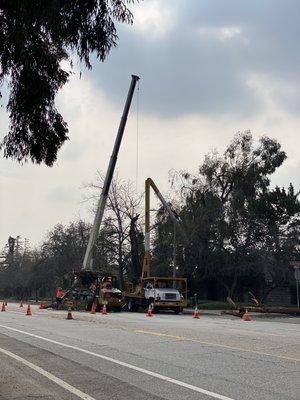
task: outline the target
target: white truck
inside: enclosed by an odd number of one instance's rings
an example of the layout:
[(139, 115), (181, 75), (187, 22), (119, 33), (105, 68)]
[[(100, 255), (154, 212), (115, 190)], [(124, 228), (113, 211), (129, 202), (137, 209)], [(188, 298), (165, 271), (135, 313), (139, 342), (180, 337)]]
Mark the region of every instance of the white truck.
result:
[(146, 309), (150, 304), (154, 313), (164, 309), (173, 311), (177, 314), (182, 312), (183, 308), (187, 307), (187, 281), (185, 278), (153, 277), (143, 278), (135, 287), (132, 286), (128, 288), (125, 295), (127, 303), (127, 307), (128, 311), (137, 311), (139, 307)]

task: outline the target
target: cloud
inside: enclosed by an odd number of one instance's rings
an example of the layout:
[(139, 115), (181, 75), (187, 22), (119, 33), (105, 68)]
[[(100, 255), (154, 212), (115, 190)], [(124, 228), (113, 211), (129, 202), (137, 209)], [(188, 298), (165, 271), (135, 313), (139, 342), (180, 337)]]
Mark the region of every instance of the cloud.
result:
[(238, 36), (241, 36), (242, 32), (242, 31), (241, 27), (235, 26), (224, 26), (222, 27), (201, 27), (197, 30), (199, 35), (204, 37), (205, 39), (209, 38), (213, 38), (217, 40), (224, 41), (230, 40)]
[[(256, 0), (249, 2), (214, 0), (191, 0), (187, 2), (177, 0), (158, 2), (150, 0), (136, 4), (137, 27), (120, 26), (119, 31), (120, 40), (119, 45), (104, 64), (97, 64), (92, 75), (94, 83), (103, 88), (110, 99), (118, 104), (127, 76), (134, 72), (141, 75), (141, 89), (144, 95), (143, 106), (145, 112), (166, 118), (197, 113), (202, 114), (240, 116), (264, 113), (264, 106), (256, 89), (248, 84), (253, 75), (267, 75), (270, 82), (282, 81), (282, 86), (300, 86), (298, 39), (300, 35), (300, 2), (292, 0), (288, 2), (280, 1)], [(158, 23), (164, 33), (170, 21), (165, 16), (168, 12), (177, 16), (167, 30), (168, 34), (156, 35), (154, 27), (150, 28), (148, 23), (142, 23), (138, 13), (147, 14), (148, 7), (155, 9), (157, 14), (149, 13), (149, 19)], [(283, 108), (289, 113), (298, 113), (298, 94), (292, 91), (287, 95), (279, 91), (278, 96)], [(141, 23), (145, 31), (141, 32)]]
[[(169, 190), (168, 175), (169, 169), (196, 171), (205, 154), (215, 148), (222, 152), (237, 131), (251, 130), (256, 140), (263, 135), (277, 138), (289, 156), (272, 180), (273, 184), (286, 185), (291, 181), (299, 188), (300, 108), (299, 89), (300, 85), (298, 40), (300, 36), (299, 1), (280, 1), (254, 0), (247, 2), (228, 0), (165, 0), (160, 2), (148, 0), (135, 4), (136, 23), (132, 26), (119, 26), (119, 47), (113, 50), (103, 65), (96, 61), (93, 71), (83, 71), (82, 80), (75, 74), (57, 97), (57, 106), (68, 123), (70, 139), (59, 153), (58, 160), (53, 169), (29, 164), (21, 166), (10, 160), (0, 159), (0, 240), (3, 245), (10, 234), (26, 236), (34, 243), (40, 242), (47, 231), (57, 223), (66, 223), (80, 215), (87, 220), (92, 220), (87, 204), (82, 204), (83, 184), (95, 179), (96, 170), (106, 171), (130, 82), (130, 76), (133, 72), (141, 76), (139, 96), (139, 152), (138, 188), (143, 191), (143, 180), (150, 175), (164, 194)], [(138, 100), (135, 93), (117, 163), (120, 178), (136, 180), (137, 119), (136, 110)], [(7, 128), (8, 121), (6, 111), (0, 111), (0, 128), (3, 133)]]
[(162, 39), (173, 27), (176, 23), (176, 14), (173, 8), (167, 6), (161, 1), (156, 0), (154, 1), (146, 2), (146, 1), (142, 4), (137, 3), (130, 7), (134, 15), (134, 27), (137, 32), (141, 33), (145, 40), (153, 40)]
[(280, 114), (281, 110), (288, 109), (292, 113), (300, 110), (300, 95), (298, 87), (294, 83), (283, 80), (279, 80), (274, 82), (268, 75), (264, 74), (253, 74), (248, 77), (247, 84), (253, 92), (254, 91), (264, 104), (265, 108), (270, 109), (277, 110)]

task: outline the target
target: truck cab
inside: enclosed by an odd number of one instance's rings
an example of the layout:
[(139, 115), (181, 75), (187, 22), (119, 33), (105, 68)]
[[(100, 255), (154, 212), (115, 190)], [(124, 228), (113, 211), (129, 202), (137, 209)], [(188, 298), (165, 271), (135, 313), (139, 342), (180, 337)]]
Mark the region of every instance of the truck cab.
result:
[(141, 281), (135, 288), (131, 287), (126, 292), (126, 296), (127, 306), (129, 311), (136, 311), (139, 307), (146, 308), (150, 305), (152, 306), (154, 313), (164, 309), (173, 311), (177, 314), (181, 312), (187, 305), (187, 280), (183, 278), (155, 277), (150, 277), (141, 280)]

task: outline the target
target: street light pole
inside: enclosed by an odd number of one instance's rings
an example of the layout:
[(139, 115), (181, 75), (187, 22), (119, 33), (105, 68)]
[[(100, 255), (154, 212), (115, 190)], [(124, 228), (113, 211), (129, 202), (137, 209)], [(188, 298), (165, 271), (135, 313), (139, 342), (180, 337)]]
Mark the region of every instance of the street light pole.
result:
[(299, 290), (300, 272), (300, 261), (291, 261), (290, 264), (294, 269), (294, 277), (296, 281), (296, 286), (297, 304), (298, 309), (299, 307)]

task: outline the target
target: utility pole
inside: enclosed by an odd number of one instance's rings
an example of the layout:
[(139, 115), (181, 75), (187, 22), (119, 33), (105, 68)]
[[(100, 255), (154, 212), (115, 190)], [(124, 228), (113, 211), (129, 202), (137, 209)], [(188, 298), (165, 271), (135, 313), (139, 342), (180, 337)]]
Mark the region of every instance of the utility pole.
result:
[(296, 266), (294, 266), (294, 274), (296, 282), (296, 288), (297, 302), (297, 306), (299, 309), (299, 289), (300, 273), (300, 265)]
[(173, 224), (173, 278), (176, 278), (176, 258), (177, 250), (176, 233), (176, 226), (174, 222)]
[[(176, 233), (176, 225), (174, 221), (173, 223), (173, 278), (176, 278), (176, 256), (177, 250)], [(175, 289), (176, 287), (176, 283), (174, 279), (173, 284), (173, 288)]]

